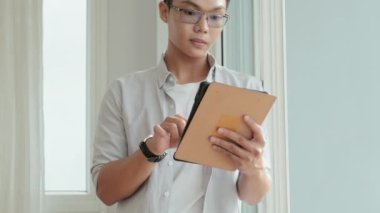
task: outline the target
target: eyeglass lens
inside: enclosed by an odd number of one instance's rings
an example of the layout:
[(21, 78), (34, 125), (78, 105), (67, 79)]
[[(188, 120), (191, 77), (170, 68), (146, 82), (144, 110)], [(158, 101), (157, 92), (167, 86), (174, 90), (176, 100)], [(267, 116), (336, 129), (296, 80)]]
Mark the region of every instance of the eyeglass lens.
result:
[[(199, 12), (201, 11), (196, 11), (184, 9), (182, 9), (181, 11), (180, 9), (181, 15), (181, 20), (186, 23), (196, 24), (197, 23), (200, 21), (204, 14), (205, 13)], [(207, 22), (210, 27), (223, 27), (227, 20), (227, 17), (224, 16), (219, 14), (207, 14)]]

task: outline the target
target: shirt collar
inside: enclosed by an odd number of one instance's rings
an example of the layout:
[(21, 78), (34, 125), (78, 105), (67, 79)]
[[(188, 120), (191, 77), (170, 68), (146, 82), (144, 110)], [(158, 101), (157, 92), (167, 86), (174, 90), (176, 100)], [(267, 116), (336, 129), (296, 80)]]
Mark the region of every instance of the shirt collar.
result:
[(168, 71), (166, 64), (164, 60), (164, 54), (162, 55), (157, 68), (158, 74), (158, 82), (159, 88), (162, 88), (168, 80), (170, 76), (172, 76), (171, 78), (175, 77), (174, 76), (171, 72)]
[[(175, 77), (172, 73), (168, 71), (164, 58), (165, 54), (162, 54), (159, 63), (157, 67), (158, 75), (158, 82), (159, 88), (167, 87), (171, 87), (174, 86), (175, 82)], [(210, 82), (216, 81), (215, 80), (216, 70), (216, 61), (214, 57), (210, 54), (207, 55), (209, 66), (210, 64), (210, 69), (206, 78), (205, 81)]]

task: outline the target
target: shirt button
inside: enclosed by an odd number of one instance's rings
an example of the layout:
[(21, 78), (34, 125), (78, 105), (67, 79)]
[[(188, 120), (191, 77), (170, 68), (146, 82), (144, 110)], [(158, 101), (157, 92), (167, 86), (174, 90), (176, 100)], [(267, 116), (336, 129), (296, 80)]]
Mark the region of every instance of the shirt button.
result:
[(173, 161), (168, 161), (168, 166), (172, 166), (173, 165)]
[(164, 196), (167, 197), (169, 197), (170, 194), (167, 190), (165, 193), (164, 191)]

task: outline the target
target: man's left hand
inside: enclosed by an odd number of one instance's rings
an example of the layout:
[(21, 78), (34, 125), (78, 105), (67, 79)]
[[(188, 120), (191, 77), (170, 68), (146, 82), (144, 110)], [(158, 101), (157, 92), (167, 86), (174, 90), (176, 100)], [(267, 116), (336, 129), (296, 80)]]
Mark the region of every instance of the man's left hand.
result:
[[(244, 174), (249, 175), (253, 173), (258, 169), (260, 170), (264, 168), (263, 161), (263, 151), (265, 146), (265, 142), (261, 126), (256, 123), (250, 116), (244, 115), (243, 118), (244, 122), (251, 131), (252, 138), (247, 138), (238, 133), (234, 131), (229, 130), (225, 128), (219, 128), (217, 131), (221, 137), (210, 136), (210, 139), (213, 149), (224, 154), (229, 157), (241, 173)], [(225, 137), (225, 140), (221, 139)]]

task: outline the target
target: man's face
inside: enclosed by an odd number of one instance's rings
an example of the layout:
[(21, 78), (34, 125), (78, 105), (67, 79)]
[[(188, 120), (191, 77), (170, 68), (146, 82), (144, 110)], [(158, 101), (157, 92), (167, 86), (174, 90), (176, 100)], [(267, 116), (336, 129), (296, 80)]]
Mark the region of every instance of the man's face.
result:
[[(206, 55), (208, 51), (219, 37), (223, 28), (224, 27), (211, 27), (207, 19), (208, 14), (226, 15), (226, 0), (173, 0), (172, 5), (178, 9), (171, 8), (168, 16), (169, 40), (169, 45), (173, 45), (170, 48), (174, 48), (190, 57), (202, 57)], [(177, 11), (181, 9), (201, 11), (207, 13), (196, 23), (185, 23), (182, 16), (187, 15), (189, 11)]]

